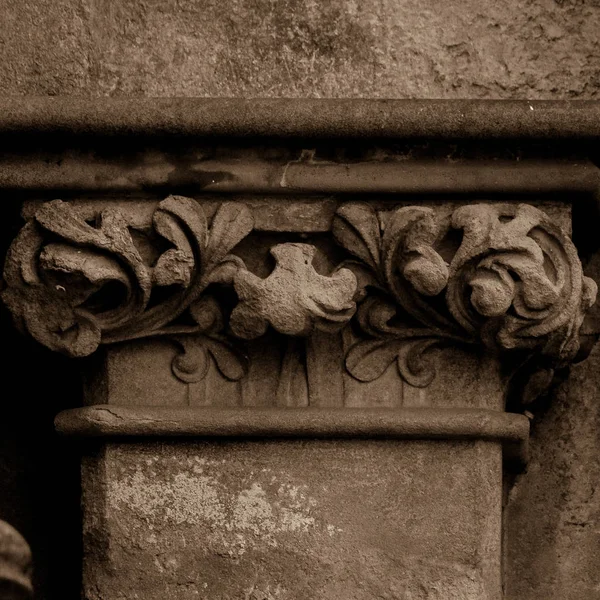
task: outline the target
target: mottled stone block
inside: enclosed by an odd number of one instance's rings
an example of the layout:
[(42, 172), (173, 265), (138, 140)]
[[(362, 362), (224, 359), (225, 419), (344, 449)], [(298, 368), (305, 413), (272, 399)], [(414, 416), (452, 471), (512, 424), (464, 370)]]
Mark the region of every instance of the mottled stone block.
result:
[(84, 573), (85, 597), (89, 600), (285, 599), (304, 600), (374, 599), (421, 600), (500, 600), (501, 448), (497, 442), (396, 441), (392, 440), (274, 441), (267, 442), (109, 443), (83, 460), (84, 542), (87, 548)]

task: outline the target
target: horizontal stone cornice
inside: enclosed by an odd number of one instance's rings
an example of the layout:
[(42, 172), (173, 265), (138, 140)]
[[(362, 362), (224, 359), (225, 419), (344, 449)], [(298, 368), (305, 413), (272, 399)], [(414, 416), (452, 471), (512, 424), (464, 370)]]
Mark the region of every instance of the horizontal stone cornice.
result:
[(230, 99), (224, 98), (128, 99), (28, 98), (6, 97), (0, 100), (0, 134), (72, 135), (145, 136), (257, 137), (315, 137), (339, 139), (357, 137), (455, 139), (505, 139), (516, 138), (547, 139), (594, 139), (600, 137), (600, 101), (458, 100), (292, 99)]

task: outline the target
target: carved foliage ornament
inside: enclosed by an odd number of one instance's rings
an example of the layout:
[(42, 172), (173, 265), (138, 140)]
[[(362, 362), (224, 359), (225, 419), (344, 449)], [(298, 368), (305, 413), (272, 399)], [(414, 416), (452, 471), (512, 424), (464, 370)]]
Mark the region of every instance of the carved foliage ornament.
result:
[[(56, 200), (43, 205), (14, 241), (7, 256), (4, 274), (7, 287), (2, 296), (18, 325), (47, 347), (74, 357), (86, 356), (94, 352), (100, 343), (109, 343), (151, 336), (167, 335), (181, 344), (185, 353), (174, 361), (173, 370), (184, 380), (191, 381), (202, 377), (208, 366), (206, 353), (210, 352), (222, 374), (232, 380), (241, 378), (245, 371), (245, 357), (222, 335), (223, 317), (219, 304), (206, 291), (211, 284), (231, 284), (234, 274), (244, 263), (229, 251), (253, 229), (253, 219), (247, 207), (237, 203), (225, 203), (218, 209), (209, 230), (205, 214), (199, 204), (185, 197), (171, 196), (160, 203), (153, 216), (153, 231), (169, 246), (152, 265), (143, 258), (133, 238), (129, 224), (119, 210), (107, 209), (99, 214), (95, 222), (89, 223), (68, 203)], [(184, 312), (188, 318), (186, 322), (177, 322)]]
[(189, 198), (172, 196), (159, 203), (153, 215), (151, 234), (163, 241), (166, 248), (153, 262), (144, 257), (134, 238), (131, 225), (120, 211), (106, 208), (90, 223), (69, 203), (56, 200), (44, 204), (20, 232), (8, 252), (4, 273), (6, 285), (2, 298), (12, 313), (18, 327), (49, 348), (73, 357), (88, 356), (100, 345), (153, 336), (168, 336), (182, 347), (183, 352), (173, 362), (173, 372), (185, 382), (201, 380), (207, 372), (210, 354), (224, 377), (233, 381), (242, 378), (247, 370), (247, 359), (234, 340), (225, 336), (227, 316), (220, 304), (211, 293), (211, 285), (235, 287), (240, 299), (231, 319), (231, 329), (238, 337), (248, 339), (260, 336), (270, 324), (283, 333), (294, 335), (308, 335), (314, 328), (334, 330), (343, 326), (354, 314), (355, 277), (351, 271), (343, 269), (330, 278), (318, 274), (311, 265), (316, 248), (305, 244), (283, 244), (271, 249), (278, 266), (268, 279), (262, 280), (247, 271), (241, 258), (229, 252), (252, 231), (254, 224), (250, 210), (242, 203), (230, 202), (221, 204), (210, 225), (201, 205)]
[[(584, 275), (573, 243), (543, 212), (529, 205), (501, 204), (465, 205), (444, 218), (431, 208), (409, 206), (379, 216), (369, 204), (346, 203), (337, 210), (332, 227), (334, 239), (354, 257), (341, 264), (329, 277), (318, 273), (312, 263), (317, 248), (308, 244), (280, 244), (270, 249), (277, 265), (267, 279), (256, 277), (232, 251), (254, 227), (251, 211), (241, 202), (222, 203), (210, 223), (200, 204), (188, 198), (172, 196), (158, 204), (149, 234), (157, 254), (150, 258), (141, 249), (131, 225), (118, 209), (105, 209), (89, 222), (70, 204), (57, 200), (42, 205), (13, 242), (6, 259), (4, 300), (20, 328), (51, 349), (73, 356), (90, 355), (99, 345), (151, 336), (169, 336), (184, 350), (173, 362), (174, 373), (183, 381), (199, 381), (206, 373), (211, 355), (223, 377), (237, 381), (247, 372), (247, 361), (235, 339), (253, 339), (263, 334), (269, 326), (286, 335), (307, 336), (315, 329), (337, 331), (354, 318), (361, 337), (347, 352), (346, 369), (359, 381), (371, 381), (381, 375), (394, 360), (406, 382), (425, 387), (435, 375), (421, 359), (431, 347), (458, 343), (483, 346), (495, 352), (523, 351), (524, 356), (538, 355), (551, 369), (569, 363), (578, 351), (578, 334), (584, 314), (596, 297), (596, 284)], [(212, 293), (215, 287), (235, 289), (237, 304), (228, 312)]]
[[(484, 346), (494, 352), (523, 351), (551, 369), (563, 366), (573, 360), (579, 348), (578, 334), (586, 311), (594, 302), (597, 291), (596, 282), (584, 276), (573, 242), (542, 212), (531, 205), (499, 204), (466, 205), (455, 210), (449, 218), (439, 220), (432, 208), (406, 207), (395, 210), (383, 224), (369, 205), (356, 203), (342, 206), (337, 212), (333, 226), (333, 235), (357, 260), (346, 263), (357, 272), (365, 298), (358, 310), (357, 321), (368, 339), (360, 341), (351, 348), (346, 359), (347, 370), (358, 380), (369, 381), (378, 378), (394, 359), (404, 379), (418, 387), (428, 385), (435, 374), (421, 359), (431, 347), (453, 343)], [(368, 287), (377, 292), (366, 296)]]

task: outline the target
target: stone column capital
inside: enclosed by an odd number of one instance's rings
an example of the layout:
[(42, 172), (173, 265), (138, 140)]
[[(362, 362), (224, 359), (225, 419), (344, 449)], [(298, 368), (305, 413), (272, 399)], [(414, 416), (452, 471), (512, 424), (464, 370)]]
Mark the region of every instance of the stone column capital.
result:
[[(578, 353), (581, 323), (597, 294), (596, 282), (584, 276), (575, 246), (558, 224), (541, 209), (526, 203), (476, 203), (435, 207), (415, 205), (378, 209), (368, 202), (339, 202), (331, 219), (329, 259), (314, 244), (289, 241), (268, 246), (276, 265), (266, 277), (252, 272), (246, 263), (253, 252), (247, 241), (258, 236), (252, 209), (242, 201), (225, 201), (208, 209), (201, 202), (184, 196), (171, 196), (157, 203), (145, 218), (122, 203), (107, 207), (89, 202), (82, 208), (58, 199), (39, 205), (10, 247), (4, 271), (6, 286), (2, 295), (18, 327), (52, 350), (77, 358), (91, 354), (101, 345), (155, 337), (167, 337), (182, 347), (172, 366), (174, 374), (185, 382), (201, 380), (212, 359), (224, 377), (234, 382), (243, 378), (248, 368), (244, 342), (260, 338), (270, 328), (285, 336), (306, 337), (318, 331), (334, 333), (351, 326), (357, 337), (343, 357), (346, 370), (355, 380), (366, 382), (379, 378), (395, 360), (400, 376), (411, 386), (427, 387), (436, 371), (422, 359), (434, 348), (460, 346), (501, 356), (514, 356), (531, 367), (535, 385), (547, 383), (554, 369), (568, 365)], [(319, 272), (328, 261), (328, 273)]]

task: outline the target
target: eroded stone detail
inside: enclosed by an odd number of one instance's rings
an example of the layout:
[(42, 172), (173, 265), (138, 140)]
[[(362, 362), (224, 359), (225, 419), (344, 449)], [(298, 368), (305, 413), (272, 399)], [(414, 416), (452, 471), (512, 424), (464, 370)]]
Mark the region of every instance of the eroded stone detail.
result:
[[(229, 252), (253, 229), (253, 219), (247, 207), (240, 203), (224, 203), (216, 213), (209, 229), (205, 213), (199, 204), (188, 198), (171, 196), (160, 203), (153, 216), (151, 234), (172, 246), (155, 257), (143, 257), (134, 239), (130, 225), (119, 210), (104, 209), (93, 223), (88, 223), (70, 204), (56, 200), (43, 205), (14, 241), (7, 256), (4, 274), (7, 285), (2, 297), (12, 313), (17, 326), (51, 349), (75, 357), (85, 356), (94, 352), (100, 343), (109, 343), (159, 335), (169, 335), (181, 344), (184, 355), (176, 358), (173, 367), (175, 373), (187, 381), (197, 380), (205, 372), (207, 353), (211, 354), (224, 377), (237, 379), (245, 372), (243, 355), (220, 335), (224, 321), (221, 308), (207, 290), (211, 284), (231, 284), (234, 273), (243, 267), (243, 261)], [(192, 344), (182, 337), (197, 334)]]
[(342, 268), (329, 277), (318, 274), (312, 264), (316, 249), (313, 245), (288, 243), (277, 245), (270, 250), (276, 261), (276, 267), (267, 279), (262, 279), (247, 271), (241, 270), (234, 276), (234, 285), (240, 301), (231, 316), (231, 329), (236, 336), (246, 339), (252, 339), (263, 335), (269, 326), (286, 335), (305, 336), (315, 329), (327, 331), (338, 331), (353, 317), (356, 307), (353, 300), (357, 285), (356, 276), (348, 269)]
[(242, 340), (254, 340), (271, 327), (283, 335), (308, 337), (316, 330), (336, 333), (353, 319), (358, 337), (345, 354), (345, 368), (357, 381), (368, 382), (379, 378), (395, 360), (401, 377), (412, 386), (426, 387), (436, 374), (426, 358), (431, 348), (456, 344), (512, 355), (533, 374), (533, 387), (542, 388), (551, 380), (554, 370), (570, 363), (578, 352), (581, 321), (596, 297), (596, 284), (584, 275), (573, 243), (542, 211), (530, 205), (492, 203), (461, 206), (449, 216), (428, 207), (410, 206), (379, 214), (367, 203), (342, 203), (333, 218), (332, 233), (336, 242), (354, 257), (339, 264), (330, 275), (319, 274), (312, 265), (318, 249), (309, 243), (279, 243), (270, 248), (277, 265), (265, 279), (247, 269), (241, 257), (230, 253), (255, 228), (252, 213), (242, 202), (221, 203), (210, 223), (200, 202), (173, 195), (159, 203), (146, 230), (134, 225), (117, 209), (105, 209), (88, 221), (73, 205), (57, 200), (42, 205), (16, 238), (7, 257), (3, 297), (19, 327), (50, 348), (76, 357), (93, 353), (98, 345), (154, 336), (168, 336), (182, 351), (172, 363), (173, 373), (185, 383), (204, 379), (212, 359), (222, 376), (231, 381), (242, 379), (249, 369)]
[[(462, 206), (453, 213), (449, 222), (438, 219), (434, 210), (422, 207), (406, 207), (396, 210), (383, 224), (370, 205), (356, 203), (342, 206), (337, 212), (333, 227), (334, 237), (359, 261), (348, 261), (347, 266), (354, 269), (361, 282), (363, 300), (357, 315), (359, 325), (368, 338), (355, 344), (346, 355), (346, 368), (358, 381), (376, 380), (395, 359), (401, 375), (414, 386), (427, 386), (436, 372), (426, 367), (422, 357), (431, 347), (455, 343), (482, 346), (494, 352), (521, 351), (525, 361), (534, 354), (542, 372), (549, 372), (572, 361), (579, 348), (578, 334), (585, 313), (595, 300), (597, 287), (594, 281), (585, 277), (573, 243), (541, 210), (526, 204), (483, 204)], [(453, 238), (457, 232), (463, 233), (459, 241)]]
[(31, 552), (26, 541), (14, 528), (4, 521), (0, 521), (0, 597), (4, 600), (27, 600), (33, 597), (33, 591), (31, 581)]

